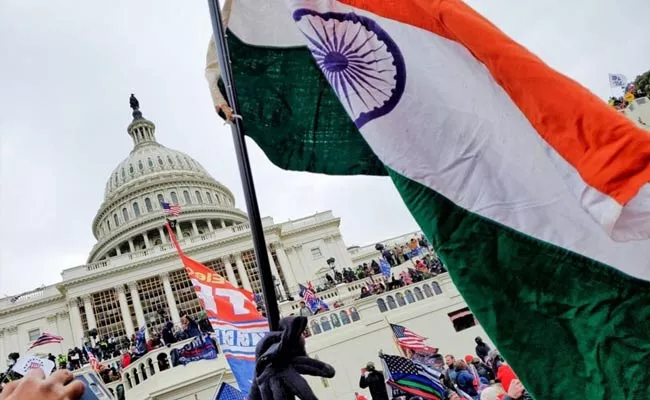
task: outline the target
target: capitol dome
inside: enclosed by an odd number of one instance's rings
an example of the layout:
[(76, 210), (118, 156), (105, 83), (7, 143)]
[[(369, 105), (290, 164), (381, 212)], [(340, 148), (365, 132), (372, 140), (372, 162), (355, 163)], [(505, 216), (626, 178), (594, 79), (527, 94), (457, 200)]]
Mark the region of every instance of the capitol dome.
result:
[(234, 197), (229, 189), (217, 181), (193, 158), (179, 151), (167, 148), (156, 141), (154, 123), (144, 118), (140, 110), (138, 101), (132, 95), (133, 120), (126, 130), (133, 140), (134, 146), (128, 157), (118, 164), (111, 174), (106, 184), (103, 202), (93, 222), (92, 229), (98, 241), (91, 251), (88, 262), (91, 262), (148, 249), (169, 242), (162, 228), (164, 217), (161, 202), (181, 205), (183, 213), (176, 219), (179, 223), (178, 233), (181, 237), (203, 234), (214, 230), (221, 229), (247, 221), (246, 214), (235, 207)]

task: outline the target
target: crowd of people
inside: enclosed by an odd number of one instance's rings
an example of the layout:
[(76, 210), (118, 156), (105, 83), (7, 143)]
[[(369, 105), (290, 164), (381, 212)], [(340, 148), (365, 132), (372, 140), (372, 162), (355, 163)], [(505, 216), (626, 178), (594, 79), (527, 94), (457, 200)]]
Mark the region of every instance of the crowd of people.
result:
[[(498, 350), (492, 349), (478, 336), (476, 340), (476, 354), (465, 355), (461, 360), (451, 354), (443, 356), (438, 353), (421, 357), (416, 354), (410, 354), (411, 358), (424, 363), (440, 376), (440, 380), (446, 389), (445, 398), (452, 400), (528, 400), (532, 399), (512, 369), (499, 354)], [(402, 391), (396, 388), (387, 387), (385, 373), (376, 369), (374, 363), (370, 362), (362, 369), (359, 385), (360, 389), (368, 389), (372, 400), (419, 400), (423, 398)], [(357, 392), (354, 400), (367, 400), (366, 396)]]
[(636, 99), (649, 96), (648, 94), (640, 88), (636, 88), (634, 83), (630, 83), (624, 88), (624, 92), (623, 96), (618, 97), (612, 96), (608, 101), (609, 104), (618, 110), (621, 111), (628, 107), (630, 103), (631, 103)]
[(389, 246), (378, 244), (374, 247), (380, 252), (381, 257), (373, 260), (369, 263), (360, 264), (355, 268), (349, 267), (345, 267), (340, 271), (334, 271), (325, 275), (325, 281), (313, 288), (316, 293), (328, 290), (339, 284), (345, 283), (349, 283), (381, 274), (380, 261), (385, 260), (391, 268), (395, 267), (416, 257), (428, 255), (428, 257), (423, 257), (434, 263), (440, 264), (439, 260), (431, 255), (431, 249), (429, 244), (424, 236), (418, 236), (411, 239), (406, 243)]
[[(68, 352), (56, 355), (49, 353), (46, 358), (55, 364), (54, 370), (60, 370), (75, 371), (91, 363), (91, 357), (95, 358), (99, 364), (99, 374), (105, 383), (120, 381), (122, 370), (147, 353), (163, 346), (170, 346), (175, 343), (204, 334), (213, 332), (206, 313), (202, 312), (197, 320), (194, 319), (186, 313), (181, 313), (181, 325), (175, 325), (169, 320), (163, 323), (159, 330), (151, 327), (148, 340), (144, 338), (144, 331), (140, 337), (134, 333), (130, 338), (126, 336), (118, 337), (103, 336), (97, 339), (96, 331), (89, 332), (89, 338), (83, 347), (69, 348)], [(20, 357), (20, 353), (11, 353), (8, 362), (8, 369), (6, 373), (2, 374), (2, 378), (11, 374), (11, 368)], [(158, 360), (160, 371), (169, 368), (169, 360), (162, 359)]]

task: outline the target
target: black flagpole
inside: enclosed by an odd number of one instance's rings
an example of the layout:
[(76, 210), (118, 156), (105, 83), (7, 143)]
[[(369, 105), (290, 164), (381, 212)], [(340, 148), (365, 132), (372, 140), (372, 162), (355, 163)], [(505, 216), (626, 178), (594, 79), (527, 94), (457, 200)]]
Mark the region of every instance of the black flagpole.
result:
[[(271, 270), (256, 195), (245, 139), (241, 129), (242, 122), (241, 118), (234, 118), (231, 125), (236, 154), (248, 213), (257, 264), (259, 272), (269, 326), (272, 331), (279, 330), (279, 312)], [(225, 30), (223, 24), (218, 0), (208, 0), (213, 30), (222, 78), (225, 85), (227, 98), (234, 114), (238, 116), (238, 105), (227, 44), (224, 36)]]

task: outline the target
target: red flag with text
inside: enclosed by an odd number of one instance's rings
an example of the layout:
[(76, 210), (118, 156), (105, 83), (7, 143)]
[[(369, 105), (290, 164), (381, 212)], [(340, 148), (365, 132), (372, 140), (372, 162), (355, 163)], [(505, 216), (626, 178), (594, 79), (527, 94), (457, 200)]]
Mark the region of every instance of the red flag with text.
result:
[(170, 237), (192, 282), (201, 305), (207, 314), (210, 322), (215, 331), (220, 348), (226, 357), (240, 389), (244, 393), (248, 394), (254, 375), (255, 347), (268, 331), (268, 322), (257, 310), (253, 293), (247, 290), (235, 287), (220, 275), (199, 262), (185, 255), (178, 242), (168, 222), (166, 226)]

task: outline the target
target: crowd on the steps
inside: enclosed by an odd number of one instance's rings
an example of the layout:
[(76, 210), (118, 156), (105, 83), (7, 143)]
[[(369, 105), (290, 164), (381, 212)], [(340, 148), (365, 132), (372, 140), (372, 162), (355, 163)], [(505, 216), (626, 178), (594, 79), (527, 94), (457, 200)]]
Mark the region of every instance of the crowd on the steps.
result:
[[(533, 400), (511, 368), (496, 349), (492, 349), (478, 336), (476, 342), (476, 354), (458, 358), (450, 353), (444, 356), (438, 353), (421, 358), (416, 354), (411, 353), (409, 357), (430, 367), (438, 376), (445, 389), (444, 398), (454, 400)], [(389, 384), (388, 379), (384, 372), (376, 369), (373, 362), (369, 362), (362, 370), (359, 385), (360, 389), (367, 389), (371, 400), (419, 400), (423, 397), (405, 392)], [(356, 400), (369, 400), (363, 392), (356, 392)]]

